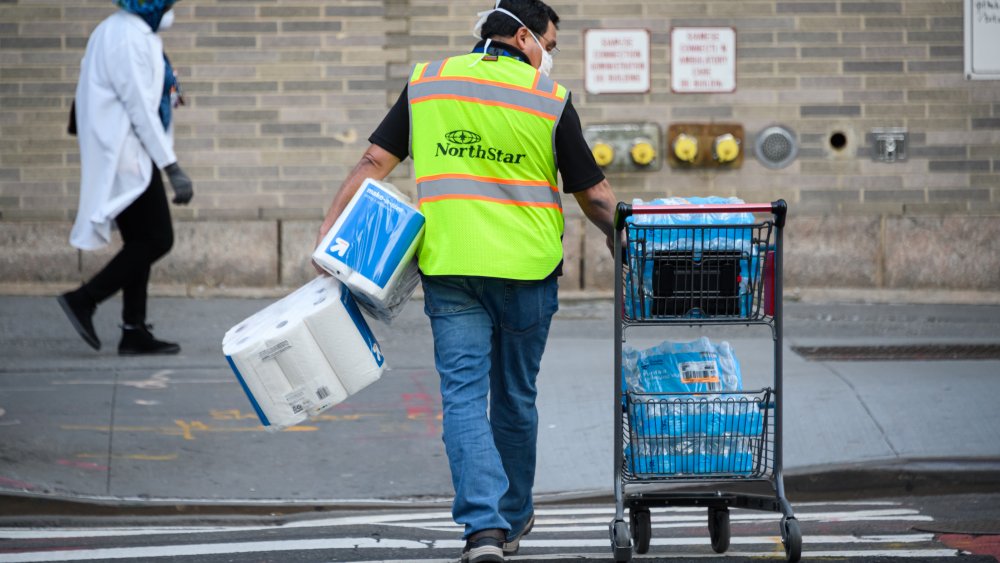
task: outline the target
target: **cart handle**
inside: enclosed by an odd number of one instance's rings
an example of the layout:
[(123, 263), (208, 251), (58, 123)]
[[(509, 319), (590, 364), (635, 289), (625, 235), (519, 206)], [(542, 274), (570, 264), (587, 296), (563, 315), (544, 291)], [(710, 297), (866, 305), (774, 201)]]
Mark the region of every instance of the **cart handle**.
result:
[(787, 204), (782, 198), (771, 203), (759, 204), (716, 204), (690, 205), (642, 205), (634, 206), (620, 201), (617, 206), (615, 216), (615, 227), (617, 231), (623, 228), (627, 217), (632, 215), (647, 214), (718, 213), (738, 213), (742, 212), (755, 213), (770, 213), (775, 216), (777, 228), (783, 228), (787, 210)]

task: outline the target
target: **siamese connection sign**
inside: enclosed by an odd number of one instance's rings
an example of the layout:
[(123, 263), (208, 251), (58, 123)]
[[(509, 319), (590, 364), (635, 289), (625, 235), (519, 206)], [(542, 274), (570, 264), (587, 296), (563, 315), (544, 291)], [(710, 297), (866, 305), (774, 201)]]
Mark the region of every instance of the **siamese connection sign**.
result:
[(592, 29), (585, 32), (585, 83), (586, 91), (591, 94), (646, 93), (650, 91), (650, 32), (645, 29)]
[(674, 93), (730, 93), (736, 90), (736, 52), (735, 29), (727, 27), (722, 28), (704, 27), (679, 27), (671, 30), (671, 88)]

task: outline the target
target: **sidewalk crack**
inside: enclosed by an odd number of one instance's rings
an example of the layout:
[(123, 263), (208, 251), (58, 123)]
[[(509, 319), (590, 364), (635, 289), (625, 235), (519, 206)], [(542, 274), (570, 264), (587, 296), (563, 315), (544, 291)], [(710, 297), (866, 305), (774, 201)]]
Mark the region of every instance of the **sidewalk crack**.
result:
[(109, 429), (108, 444), (106, 464), (107, 469), (106, 478), (106, 490), (105, 494), (111, 496), (111, 481), (113, 457), (113, 444), (115, 432), (115, 418), (117, 402), (117, 395), (119, 379), (120, 374), (118, 370), (114, 370), (112, 390), (110, 419), (109, 420)]
[(892, 442), (884, 427), (880, 423), (873, 411), (865, 400), (863, 396), (848, 378), (844, 376), (828, 364), (824, 362), (823, 367), (848, 386), (871, 420), (878, 429), (882, 439), (892, 452), (895, 458), (900, 458), (900, 453)]

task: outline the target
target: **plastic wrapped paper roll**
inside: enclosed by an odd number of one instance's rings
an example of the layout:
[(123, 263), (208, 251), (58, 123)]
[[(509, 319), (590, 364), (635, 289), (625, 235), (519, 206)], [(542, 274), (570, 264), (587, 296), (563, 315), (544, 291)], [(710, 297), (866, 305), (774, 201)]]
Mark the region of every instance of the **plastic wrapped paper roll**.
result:
[(340, 402), (379, 379), (384, 369), (384, 358), (376, 340), (350, 294), (337, 279), (321, 275), (289, 295), (254, 314), (228, 331), (223, 340), (223, 351), (233, 371), (247, 395), (262, 424), (270, 429), (279, 429), (296, 424)]
[(391, 321), (412, 294), (419, 280), (415, 253), (423, 235), (424, 217), (419, 211), (413, 208), (405, 197), (389, 184), (366, 179), (314, 252), (312, 258), (322, 268), (345, 283), (366, 311), (382, 321)]

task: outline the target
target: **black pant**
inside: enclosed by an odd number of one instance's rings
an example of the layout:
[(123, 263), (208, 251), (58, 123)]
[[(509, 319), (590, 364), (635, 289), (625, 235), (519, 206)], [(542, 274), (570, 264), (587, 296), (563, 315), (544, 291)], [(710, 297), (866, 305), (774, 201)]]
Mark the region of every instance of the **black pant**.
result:
[(121, 289), (123, 300), (122, 320), (125, 324), (140, 325), (145, 323), (146, 313), (147, 291), (151, 265), (170, 251), (174, 241), (170, 212), (160, 171), (154, 164), (150, 184), (134, 202), (117, 216), (115, 220), (124, 243), (122, 248), (108, 264), (81, 288), (97, 304), (105, 300)]

